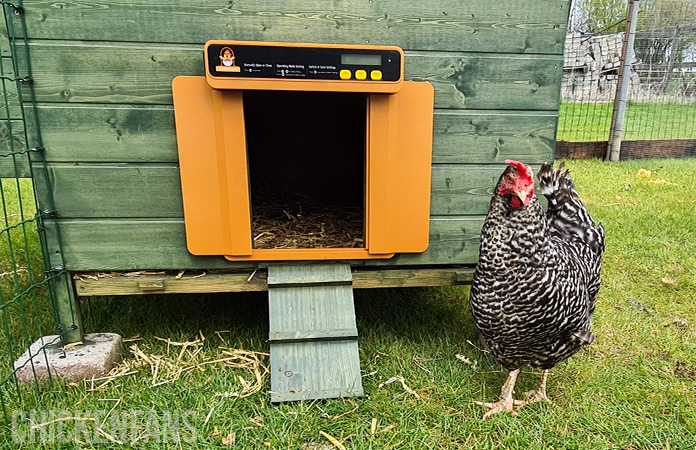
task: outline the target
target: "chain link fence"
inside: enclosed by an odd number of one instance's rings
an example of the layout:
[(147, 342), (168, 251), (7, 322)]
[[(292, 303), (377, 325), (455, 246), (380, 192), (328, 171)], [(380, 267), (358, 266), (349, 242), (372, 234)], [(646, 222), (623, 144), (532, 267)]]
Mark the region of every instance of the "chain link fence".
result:
[[(639, 4), (639, 17), (633, 51), (621, 158), (653, 156), (696, 156), (696, 0), (642, 0)], [(604, 157), (611, 127), (614, 102), (619, 78), (619, 71), (623, 58), (622, 51), (626, 14), (626, 0), (576, 0), (572, 6), (565, 46), (564, 73), (562, 88), (562, 102), (559, 121), (557, 157)]]

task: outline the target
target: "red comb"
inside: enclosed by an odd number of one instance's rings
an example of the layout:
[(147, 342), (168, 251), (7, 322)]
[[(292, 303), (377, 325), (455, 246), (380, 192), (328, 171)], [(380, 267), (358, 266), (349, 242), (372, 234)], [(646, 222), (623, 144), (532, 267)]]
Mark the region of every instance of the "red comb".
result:
[(531, 178), (531, 176), (529, 172), (529, 168), (524, 163), (514, 160), (506, 159), (504, 162), (517, 168), (520, 172), (521, 173)]

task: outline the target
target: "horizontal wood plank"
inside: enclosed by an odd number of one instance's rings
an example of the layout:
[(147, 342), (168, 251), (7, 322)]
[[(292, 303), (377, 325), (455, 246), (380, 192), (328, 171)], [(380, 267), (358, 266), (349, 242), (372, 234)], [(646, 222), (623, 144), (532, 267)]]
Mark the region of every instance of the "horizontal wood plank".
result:
[[(40, 104), (38, 112), (48, 162), (178, 162), (173, 109), (169, 106)], [(551, 160), (553, 156), (557, 116), (555, 112), (526, 111), (464, 110), (436, 110), (434, 116), (433, 163), (501, 163), (508, 158), (534, 163)]]
[[(22, 113), (19, 102), (18, 86), (26, 88), (27, 85), (17, 81), (13, 61), (11, 57), (3, 55), (0, 59), (0, 64), (2, 68), (2, 79), (0, 79), (0, 120), (15, 119), (22, 119)], [(0, 36), (0, 47), (4, 40)], [(27, 73), (22, 73), (19, 77), (24, 77)], [(3, 25), (0, 29), (4, 29)]]
[(29, 156), (25, 153), (20, 153), (26, 151), (26, 139), (23, 128), (23, 122), (19, 120), (5, 120), (0, 122), (0, 177), (15, 177), (26, 178), (30, 177)]
[(44, 145), (46, 149), (45, 159), (49, 162), (164, 162), (177, 163), (178, 157), (173, 106), (104, 105), (100, 104), (89, 105), (69, 104), (40, 104), (37, 109)]
[[(201, 47), (151, 46), (104, 43), (86, 43), (37, 41), (30, 45), (36, 97), (41, 102), (156, 104), (172, 104), (171, 83), (177, 75), (203, 75), (203, 53)], [(562, 55), (526, 55), (471, 53), (417, 52), (406, 54), (406, 79), (431, 82), (436, 90), (435, 106), (440, 108), (547, 110), (557, 110), (562, 72)]]
[[(47, 165), (52, 185), (52, 193), (56, 210), (60, 218), (183, 218), (183, 209), (179, 168), (174, 164), (73, 164), (58, 163)], [(431, 215), (481, 215), (487, 213), (493, 188), (504, 169), (503, 165), (445, 165), (435, 164), (432, 169), (431, 196)], [(42, 191), (39, 204), (50, 204)], [(35, 170), (37, 175), (43, 183), (43, 170)]]
[[(124, 163), (99, 165), (81, 164), (47, 164), (55, 208), (60, 218), (183, 218), (183, 206), (178, 166), (172, 164), (164, 165), (133, 165)], [(39, 194), (39, 204), (49, 204), (46, 191)], [(36, 175), (40, 182), (45, 183), (43, 170), (35, 170)]]
[[(264, 291), (268, 289), (266, 269), (252, 269), (242, 272), (191, 272), (180, 275), (175, 272), (147, 273), (137, 272), (113, 273), (75, 273), (74, 280), (77, 296), (133, 295), (149, 294), (214, 293)], [(436, 269), (360, 269), (353, 272), (353, 289), (408, 287), (430, 287), (469, 284), (473, 276), (473, 267), (444, 267)], [(146, 286), (158, 286), (157, 288)]]
[[(78, 296), (131, 295), (139, 295), (148, 293), (163, 294), (186, 293), (213, 293), (267, 291), (266, 275), (265, 271), (259, 274), (256, 268), (243, 272), (221, 273), (210, 272), (192, 273), (186, 273), (179, 277), (177, 273), (171, 272), (164, 272), (156, 274), (128, 273), (74, 273), (74, 282), (76, 290)], [(142, 283), (151, 280), (160, 283), (162, 287), (155, 289), (143, 289)]]
[(469, 111), (437, 110), (434, 116), (433, 163), (470, 164), (504, 163), (504, 159), (513, 159), (532, 164), (553, 160), (554, 154), (557, 120), (556, 112), (504, 111)]
[(379, 265), (384, 266), (391, 266), (410, 265), (414, 266), (436, 264), (476, 264), (478, 260), (478, 252), (480, 240), (480, 232), (485, 216), (449, 217), (431, 217), (429, 247), (425, 252), (418, 254), (399, 254), (388, 260), (366, 260), (364, 265), (369, 266)]
[(435, 50), (493, 52), (562, 54), (570, 0), (505, 0), (501, 1), (473, 0), (463, 3), (457, 0), (414, 1), (386, 0), (375, 1), (349, 0), (338, 2), (315, 0), (258, 1), (254, 0), (216, 1), (179, 0), (168, 2), (101, 0), (94, 2), (64, 2), (24, 0), (28, 35), (31, 39), (164, 42), (201, 44), (210, 39), (228, 39), (291, 42), (323, 42), (353, 44), (389, 44), (412, 50)]
[[(184, 221), (173, 220), (58, 220), (62, 239), (62, 254), (67, 269), (71, 271), (96, 271), (206, 269), (228, 269), (255, 268), (259, 264), (243, 262), (229, 262), (222, 257), (210, 256), (203, 257), (191, 255), (186, 248)], [(446, 264), (475, 264), (477, 260), (480, 228), (483, 222), (483, 216), (467, 217), (435, 217), (431, 219), (430, 236), (430, 247), (424, 253), (408, 255), (402, 254), (387, 260), (358, 261), (354, 263), (386, 266)], [(55, 223), (48, 219), (45, 223), (49, 241), (49, 255), (60, 255), (61, 249), (57, 246)]]
[(31, 178), (31, 173), (30, 164), (26, 154), (8, 155), (0, 153), (0, 178)]
[(406, 56), (404, 71), (407, 77), (413, 80), (431, 82), (436, 92), (435, 105), (439, 108), (546, 110), (558, 110), (560, 85), (562, 78), (562, 63), (557, 56), (481, 54), (418, 53)]
[[(71, 271), (153, 270), (204, 269), (232, 269), (255, 268), (258, 264), (247, 262), (231, 262), (220, 256), (195, 256), (189, 253), (186, 246), (185, 228), (183, 220), (163, 220), (74, 220), (44, 221), (49, 247), (48, 255), (55, 256), (62, 254), (65, 267)], [(60, 248), (56, 236), (59, 231), (61, 239)], [(60, 259), (53, 260), (52, 265), (60, 264)]]
[(469, 284), (473, 279), (474, 266), (449, 268), (445, 267), (434, 269), (415, 268), (411, 269), (364, 270), (360, 268), (353, 272), (353, 288), (369, 288), (412, 287), (428, 287)]
[(434, 165), (432, 173), (431, 204), (431, 215), (464, 215), (487, 214), (494, 188), (504, 169), (504, 165)]

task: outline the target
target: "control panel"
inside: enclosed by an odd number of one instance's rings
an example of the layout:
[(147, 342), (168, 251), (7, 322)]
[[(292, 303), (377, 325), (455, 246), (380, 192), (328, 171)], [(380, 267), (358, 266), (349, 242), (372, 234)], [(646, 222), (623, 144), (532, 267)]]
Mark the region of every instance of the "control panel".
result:
[[(399, 90), (403, 79), (404, 52), (397, 46), (366, 46), (348, 45), (276, 43), (240, 41), (207, 41), (205, 49), (206, 76), (210, 85), (218, 89), (269, 89), (355, 91), (374, 92), (395, 92)], [(281, 81), (295, 82), (288, 84), (277, 84)], [(313, 86), (303, 86), (302, 83), (309, 83)]]

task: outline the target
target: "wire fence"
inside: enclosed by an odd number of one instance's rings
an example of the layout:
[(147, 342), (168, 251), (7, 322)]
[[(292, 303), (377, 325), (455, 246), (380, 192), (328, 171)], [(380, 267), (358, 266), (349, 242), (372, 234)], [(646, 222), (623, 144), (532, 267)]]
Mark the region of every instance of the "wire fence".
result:
[[(627, 108), (623, 139), (642, 141), (696, 139), (696, 0), (644, 0), (640, 2), (639, 17), (632, 58)], [(614, 100), (618, 84), (626, 16), (627, 0), (576, 0), (572, 6), (565, 46), (564, 73), (558, 135), (558, 141), (591, 142), (606, 142), (609, 138)], [(656, 143), (642, 143), (646, 147), (693, 145), (688, 142)]]
[[(0, 1), (4, 21), (0, 30), (0, 170), (0, 429), (6, 428), (13, 412), (38, 403), (41, 391), (52, 382), (47, 357), (49, 347), (61, 348), (65, 334), (73, 330), (61, 325), (56, 293), (58, 285), (63, 289), (71, 288), (63, 263), (52, 266), (51, 258), (47, 258), (47, 235), (45, 228), (53, 216), (52, 198), (45, 199), (41, 207), (37, 206), (33, 177), (35, 171), (43, 171), (41, 180), (49, 180), (43, 159), (43, 149), (36, 119), (36, 106), (28, 57), (26, 33), (17, 31), (15, 27), (26, 27), (22, 5)], [(61, 251), (54, 259), (63, 260)]]

